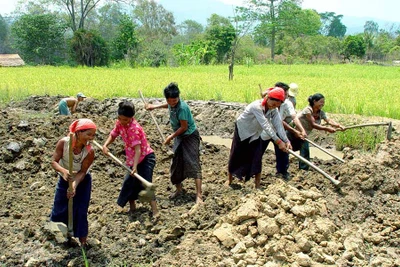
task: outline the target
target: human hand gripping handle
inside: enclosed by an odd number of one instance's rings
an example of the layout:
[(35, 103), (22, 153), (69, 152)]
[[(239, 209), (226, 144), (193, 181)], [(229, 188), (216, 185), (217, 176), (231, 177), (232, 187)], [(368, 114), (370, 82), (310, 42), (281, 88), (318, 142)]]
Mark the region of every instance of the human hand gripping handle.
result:
[[(112, 154), (113, 153), (108, 152), (108, 148), (106, 156), (107, 155), (120, 165), (125, 168), (125, 170), (129, 172), (130, 174), (134, 173), (132, 174), (146, 187), (154, 187), (154, 185), (143, 178), (143, 177), (136, 173), (136, 170), (132, 170), (127, 166), (120, 160)], [(103, 150), (104, 153), (104, 147), (94, 140), (91, 142), (96, 145), (98, 148)]]
[[(275, 143), (278, 147), (281, 150), (285, 152), (289, 151), (287, 150), (291, 148), (290, 142), (286, 143), (285, 143), (280, 139), (278, 138), (275, 142)], [(287, 144), (289, 144), (290, 147), (289, 148)]]

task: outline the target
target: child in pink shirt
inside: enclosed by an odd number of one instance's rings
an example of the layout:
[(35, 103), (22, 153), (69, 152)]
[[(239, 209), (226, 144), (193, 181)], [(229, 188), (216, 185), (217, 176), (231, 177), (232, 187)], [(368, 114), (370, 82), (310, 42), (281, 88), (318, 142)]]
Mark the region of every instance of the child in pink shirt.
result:
[[(155, 166), (156, 160), (155, 155), (148, 142), (142, 127), (134, 118), (135, 110), (134, 104), (128, 101), (119, 102), (118, 113), (118, 119), (113, 130), (111, 132), (103, 146), (103, 152), (107, 155), (109, 151), (107, 146), (112, 143), (120, 135), (125, 145), (126, 161), (126, 165), (132, 169), (131, 173), (126, 174), (117, 202), (119, 206), (124, 207), (129, 201), (130, 207), (129, 213), (131, 214), (135, 211), (136, 207), (135, 201), (138, 199), (139, 193), (144, 188), (140, 181), (133, 176), (133, 173), (137, 173), (149, 182), (152, 182), (153, 171)], [(150, 203), (153, 214), (153, 218), (157, 218), (159, 214), (157, 207), (156, 201), (154, 198)]]

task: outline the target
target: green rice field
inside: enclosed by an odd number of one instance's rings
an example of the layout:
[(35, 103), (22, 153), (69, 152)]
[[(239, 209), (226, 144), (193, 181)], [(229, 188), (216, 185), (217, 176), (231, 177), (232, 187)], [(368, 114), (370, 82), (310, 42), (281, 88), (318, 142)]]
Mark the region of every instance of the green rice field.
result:
[(326, 98), (324, 110), (331, 113), (358, 114), (368, 116), (379, 116), (400, 119), (400, 67), (392, 67), (345, 64), (341, 65), (278, 65), (234, 66), (234, 81), (228, 81), (228, 66), (203, 66), (168, 68), (92, 68), (80, 67), (76, 68), (43, 66), (35, 67), (0, 68), (0, 102), (4, 104), (10, 101), (23, 99), (32, 95), (52, 95), (73, 96), (82, 91), (86, 96), (99, 99), (118, 97), (138, 98), (138, 90), (142, 90), (145, 97), (162, 97), (162, 90), (169, 83), (173, 81), (178, 83), (181, 91), (181, 97), (186, 100), (192, 99), (250, 103), (259, 97), (259, 83), (264, 89), (273, 86), (275, 82), (280, 81), (287, 83), (296, 82), (299, 87), (299, 93), (297, 97), (297, 109), (301, 109), (308, 104), (307, 99), (309, 95), (318, 92), (323, 94)]

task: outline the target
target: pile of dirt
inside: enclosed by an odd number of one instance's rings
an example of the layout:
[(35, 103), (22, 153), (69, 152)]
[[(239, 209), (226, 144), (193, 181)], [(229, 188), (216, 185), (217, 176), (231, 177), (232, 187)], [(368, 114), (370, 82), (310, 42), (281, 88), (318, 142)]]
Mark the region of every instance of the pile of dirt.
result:
[[(150, 116), (139, 99), (132, 99), (137, 109), (136, 118), (143, 126), (157, 158), (153, 182), (157, 184), (157, 199), (162, 218), (154, 224), (151, 220), (151, 210), (147, 203), (139, 203), (137, 212), (131, 216), (117, 206), (116, 201), (125, 171), (96, 148), (96, 158), (92, 168), (93, 188), (89, 211), (89, 242), (91, 246), (86, 255), (91, 266), (196, 266), (400, 266), (400, 179), (399, 168), (400, 148), (399, 137), (395, 135), (392, 140), (382, 142), (374, 155), (348, 149), (345, 154), (345, 164), (332, 160), (313, 159), (315, 164), (342, 182), (339, 188), (315, 171), (298, 171), (296, 158), (290, 158), (292, 179), (286, 182), (275, 177), (274, 153), (268, 150), (263, 160), (262, 190), (255, 190), (253, 179), (246, 183), (237, 182), (231, 187), (223, 186), (227, 176), (228, 147), (203, 142), (201, 147), (204, 205), (193, 209), (195, 198), (194, 180), (186, 180), (183, 185), (187, 193), (172, 201), (168, 197), (174, 189), (169, 180), (170, 157)], [(52, 205), (57, 177), (50, 164), (56, 142), (66, 134), (73, 119), (87, 117), (95, 121), (98, 127), (96, 140), (103, 144), (115, 122), (117, 106), (121, 98), (99, 100), (87, 99), (80, 104), (78, 113), (72, 116), (56, 116), (51, 110), (58, 102), (61, 96), (34, 96), (24, 101), (11, 103), (0, 112), (0, 183), (1, 187), (0, 208), (0, 266), (82, 266), (84, 261), (78, 244), (67, 244), (64, 238), (46, 227)], [(244, 104), (187, 101), (191, 107), (201, 135), (216, 135), (227, 138), (232, 137), (235, 118), (244, 109)], [(171, 132), (166, 109), (153, 111), (165, 135)], [(111, 146), (111, 152), (122, 160), (124, 156), (123, 143), (119, 140)], [(335, 115), (336, 119), (347, 125), (351, 118)], [(324, 145), (332, 146), (333, 139), (323, 134)], [(367, 121), (371, 118), (358, 118), (358, 121)]]

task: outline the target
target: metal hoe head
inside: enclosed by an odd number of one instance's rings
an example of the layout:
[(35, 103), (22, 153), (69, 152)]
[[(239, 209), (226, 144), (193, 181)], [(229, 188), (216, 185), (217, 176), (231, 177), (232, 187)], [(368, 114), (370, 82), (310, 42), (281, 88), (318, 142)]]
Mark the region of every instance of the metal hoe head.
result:
[(387, 140), (390, 140), (391, 138), (393, 126), (392, 128), (392, 122), (389, 122), (388, 125), (387, 136)]
[(140, 203), (141, 202), (150, 202), (155, 199), (155, 186), (146, 187), (146, 185), (144, 189), (145, 190), (140, 191), (139, 196)]

